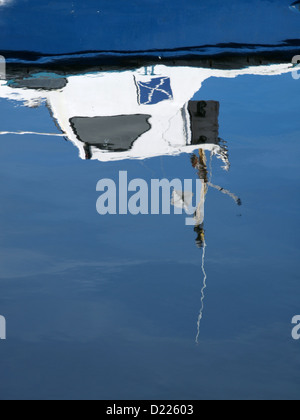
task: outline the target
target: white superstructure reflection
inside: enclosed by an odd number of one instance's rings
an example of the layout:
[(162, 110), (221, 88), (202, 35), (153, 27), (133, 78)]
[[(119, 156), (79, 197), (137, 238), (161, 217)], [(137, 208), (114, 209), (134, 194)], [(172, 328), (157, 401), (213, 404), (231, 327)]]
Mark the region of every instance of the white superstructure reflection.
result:
[[(65, 76), (49, 73), (38, 73), (21, 79), (0, 82), (0, 97), (18, 101), (29, 107), (36, 107), (45, 102), (61, 133), (37, 133), (42, 135), (46, 134), (63, 135), (77, 147), (81, 158), (97, 160), (104, 162), (128, 159), (143, 159), (159, 156), (193, 152), (200, 147), (222, 157), (222, 149), (219, 143), (217, 121), (218, 110), (214, 104), (208, 105), (211, 107), (208, 118), (201, 120), (203, 111), (201, 103), (193, 104), (191, 100), (201, 87), (204, 81), (211, 77), (233, 78), (242, 75), (256, 74), (261, 75), (277, 75), (292, 71), (292, 65), (286, 64), (255, 67), (238, 70), (220, 70), (186, 67), (168, 67), (161, 65), (134, 70), (102, 72)], [(200, 118), (193, 118), (192, 112)], [(7, 131), (0, 134), (8, 134)]]

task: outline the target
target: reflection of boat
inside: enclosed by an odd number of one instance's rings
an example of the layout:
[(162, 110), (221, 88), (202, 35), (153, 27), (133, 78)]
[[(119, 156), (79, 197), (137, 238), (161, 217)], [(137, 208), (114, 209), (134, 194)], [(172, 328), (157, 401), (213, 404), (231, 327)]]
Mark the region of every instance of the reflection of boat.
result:
[[(122, 53), (147, 51), (155, 56), (154, 50), (172, 50), (171, 55), (176, 56), (176, 49), (192, 47), (199, 47), (197, 55), (208, 55), (212, 53), (249, 51), (253, 54), (254, 50), (261, 51), (274, 49), (282, 50), (299, 46), (299, 16), (288, 8), (293, 0), (233, 0), (226, 2), (222, 0), (199, 1), (173, 0), (116, 0), (112, 1), (104, 0), (63, 0), (42, 1), (38, 0), (1, 0), (0, 5), (0, 53), (10, 51), (9, 56), (35, 60), (39, 56), (32, 53), (39, 53), (46, 58), (46, 54), (66, 54), (82, 52), (111, 51)], [(118, 54), (114, 53), (116, 60)]]
[(189, 153), (200, 147), (204, 150), (208, 150), (224, 158), (218, 135), (218, 104), (208, 101), (194, 103), (191, 100), (204, 81), (210, 77), (234, 77), (245, 74), (274, 75), (291, 71), (292, 65), (286, 64), (254, 67), (237, 70), (217, 70), (189, 67), (176, 67), (156, 66), (132, 71), (106, 72), (99, 72), (63, 77), (57, 74), (49, 73), (32, 74), (25, 78), (0, 82), (0, 97), (24, 102), (28, 106), (36, 106), (45, 100), (62, 134), (78, 147), (81, 158), (108, 161), (128, 159), (141, 159), (164, 155), (172, 155), (185, 152)]
[(171, 155), (185, 152), (189, 153), (199, 148), (199, 157), (193, 156), (193, 166), (197, 169), (199, 177), (202, 182), (202, 189), (198, 208), (195, 214), (195, 230), (197, 234), (196, 244), (202, 249), (202, 260), (203, 286), (201, 290), (201, 305), (197, 321), (197, 331), (196, 342), (199, 343), (201, 322), (203, 317), (205, 293), (207, 278), (205, 267), (205, 258), (206, 246), (204, 227), (204, 211), (206, 195), (208, 187), (216, 188), (235, 199), (234, 195), (220, 187), (211, 185), (211, 174), (207, 172), (205, 150), (217, 155), (228, 165), (226, 150), (219, 139), (218, 126), (219, 103), (212, 101), (193, 101), (192, 99), (205, 80), (211, 77), (234, 77), (245, 74), (276, 75), (292, 71), (292, 65), (278, 64), (270, 66), (262, 66), (236, 70), (216, 70), (191, 67), (175, 67), (157, 66), (131, 71), (107, 72), (98, 72), (68, 76), (62, 76), (58, 73), (31, 73), (26, 77), (20, 76), (8, 82), (0, 81), (0, 97), (20, 101), (30, 107), (34, 107), (45, 101), (61, 133), (79, 149), (80, 157), (84, 159), (96, 159), (100, 161), (114, 161), (133, 158), (140, 159), (164, 155)]

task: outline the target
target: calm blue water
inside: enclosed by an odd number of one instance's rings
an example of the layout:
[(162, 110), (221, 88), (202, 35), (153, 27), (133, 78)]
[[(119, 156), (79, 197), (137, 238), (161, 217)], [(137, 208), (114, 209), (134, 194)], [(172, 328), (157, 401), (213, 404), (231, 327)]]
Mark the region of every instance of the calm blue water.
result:
[[(0, 189), (1, 201), (0, 258), (0, 314), (7, 318), (7, 341), (0, 341), (0, 399), (298, 399), (300, 386), (300, 343), (291, 339), (291, 318), (300, 312), (300, 295), (299, 195), (300, 123), (298, 110), (300, 84), (289, 75), (275, 77), (245, 76), (234, 79), (209, 79), (194, 99), (220, 101), (220, 136), (228, 142), (231, 165), (230, 173), (221, 170), (221, 162), (214, 158), (212, 182), (237, 194), (242, 199), (243, 207), (237, 207), (233, 200), (210, 187), (206, 202), (205, 231), (206, 243), (204, 268), (207, 275), (203, 316), (199, 331), (197, 327), (204, 276), (202, 269), (203, 250), (196, 248), (194, 227), (185, 227), (184, 216), (99, 216), (96, 211), (96, 184), (100, 178), (118, 179), (119, 170), (127, 170), (130, 178), (195, 178), (189, 155), (107, 163), (79, 160), (77, 149), (70, 143), (56, 137), (10, 135), (0, 137)], [(29, 109), (2, 99), (0, 103), (1, 130), (58, 132), (46, 107)], [(198, 344), (194, 341), (199, 332)]]
[(0, 28), (1, 32), (0, 51), (28, 51), (47, 54), (71, 53), (83, 51), (137, 51), (171, 49), (233, 43), (263, 45), (283, 45), (286, 40), (296, 40), (299, 46), (299, 25), (300, 15), (288, 7), (294, 2), (290, 0), (233, 0), (226, 2), (219, 0), (204, 1), (164, 0), (163, 6), (161, 0), (116, 0), (112, 2), (107, 0), (44, 0), (2, 0), (0, 7)]

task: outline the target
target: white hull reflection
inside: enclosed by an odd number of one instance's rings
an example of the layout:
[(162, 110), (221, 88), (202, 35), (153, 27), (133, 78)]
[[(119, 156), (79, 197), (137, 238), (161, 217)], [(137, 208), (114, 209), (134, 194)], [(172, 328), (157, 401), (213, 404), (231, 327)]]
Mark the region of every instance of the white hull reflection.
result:
[[(50, 73), (37, 74), (15, 81), (0, 81), (0, 97), (22, 102), (25, 106), (34, 107), (46, 102), (60, 132), (52, 134), (65, 137), (77, 147), (81, 158), (97, 160), (104, 162), (131, 159), (143, 159), (166, 155), (177, 155), (183, 153), (190, 153), (199, 148), (206, 150), (222, 157), (222, 149), (219, 143), (218, 130), (218, 103), (192, 103), (191, 100), (201, 87), (204, 81), (211, 77), (233, 78), (242, 75), (278, 75), (293, 71), (292, 65), (286, 64), (253, 67), (239, 70), (220, 70), (186, 67), (169, 67), (158, 65), (133, 71), (99, 72), (64, 77)], [(46, 136), (52, 133), (35, 133)], [(6, 131), (0, 134), (10, 134)]]

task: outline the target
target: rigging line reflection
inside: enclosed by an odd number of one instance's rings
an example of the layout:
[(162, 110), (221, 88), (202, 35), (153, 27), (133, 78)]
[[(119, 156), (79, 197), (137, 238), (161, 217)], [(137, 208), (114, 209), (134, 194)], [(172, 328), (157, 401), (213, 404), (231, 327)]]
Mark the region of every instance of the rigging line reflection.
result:
[[(204, 226), (205, 214), (205, 202), (209, 187), (211, 187), (228, 196), (234, 200), (238, 206), (242, 206), (242, 201), (238, 196), (219, 186), (212, 184), (213, 170), (212, 160), (213, 158), (213, 152), (210, 153), (209, 171), (207, 165), (207, 159), (205, 150), (199, 148), (199, 157), (194, 154), (192, 155), (191, 160), (192, 165), (197, 171), (198, 176), (202, 183), (202, 186), (200, 200), (194, 216), (195, 222), (195, 231), (198, 235), (196, 242), (198, 247), (202, 249), (202, 262), (201, 267), (203, 275), (203, 285), (201, 291), (201, 305), (197, 321), (197, 327), (196, 344), (199, 344), (201, 322), (203, 318), (205, 295), (205, 290), (207, 287), (207, 274), (205, 269), (206, 243)], [(226, 165), (225, 169), (229, 170), (230, 166), (228, 152), (228, 148), (226, 147), (226, 143), (224, 140), (223, 145), (224, 161)]]
[(229, 196), (230, 197), (235, 201), (238, 206), (240, 206), (242, 205), (242, 201), (241, 200), (238, 196), (233, 193), (232, 193), (228, 190), (224, 189), (224, 188), (217, 185), (215, 185), (210, 182), (209, 181), (208, 186), (215, 189), (224, 194)]
[(66, 136), (65, 134), (51, 133), (43, 133), (27, 131), (16, 132), (6, 131), (2, 131), (1, 130), (0, 135), (31, 135), (48, 136), (63, 137), (67, 137)]
[(152, 169), (143, 162), (145, 161), (139, 160), (138, 162), (140, 166), (141, 166), (147, 170), (148, 172), (152, 174), (152, 176), (157, 176), (157, 173)]
[(212, 169), (213, 158), (213, 154), (211, 151), (210, 156), (209, 171), (209, 182), (213, 181), (212, 180), (212, 174), (213, 170)]
[(205, 201), (208, 190), (208, 180), (212, 180), (212, 152), (210, 156), (209, 173), (207, 167), (207, 161), (205, 151), (199, 148), (199, 159), (194, 155), (192, 158), (192, 163), (193, 167), (197, 168), (199, 177), (202, 182), (202, 186), (200, 202), (196, 211), (195, 216), (196, 225), (195, 226), (195, 231), (199, 234), (196, 242), (199, 247), (202, 248), (202, 262), (201, 267), (203, 275), (203, 285), (201, 291), (201, 305), (197, 321), (197, 327), (196, 344), (199, 344), (201, 322), (203, 318), (204, 308), (205, 294), (205, 290), (207, 287), (207, 276), (205, 268), (205, 257), (207, 244), (205, 238), (205, 232), (203, 228), (204, 224), (204, 215)]
[(202, 255), (202, 267), (201, 265), (203, 275), (204, 277), (203, 282), (203, 286), (201, 290), (201, 306), (197, 322), (197, 327), (196, 344), (199, 344), (200, 331), (201, 323), (203, 316), (204, 310), (205, 290), (207, 287), (207, 276), (205, 268), (205, 261), (206, 247), (206, 243), (204, 243)]

